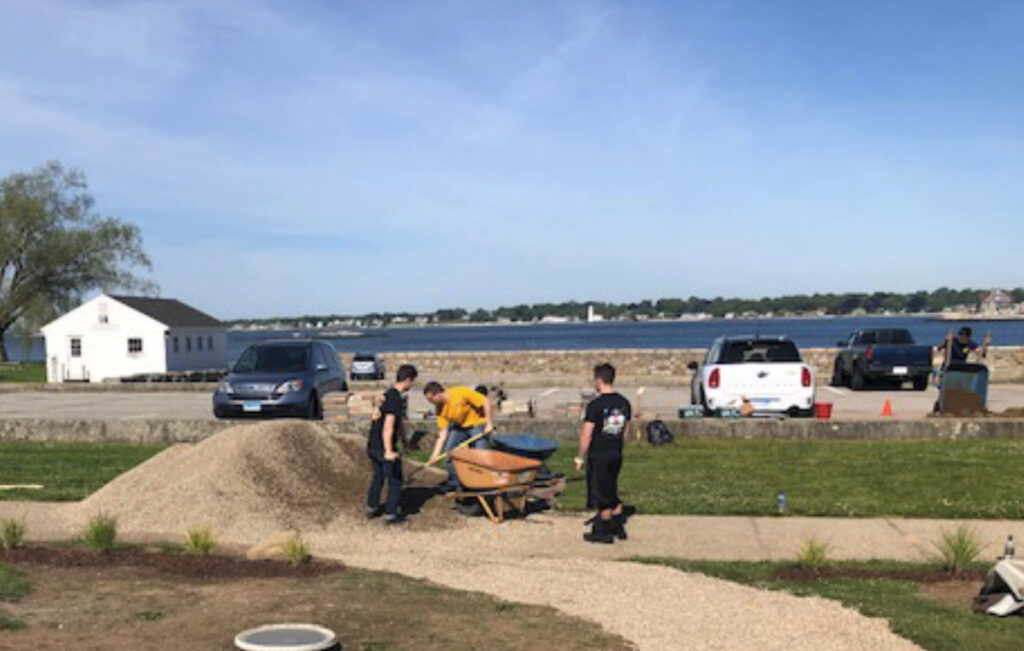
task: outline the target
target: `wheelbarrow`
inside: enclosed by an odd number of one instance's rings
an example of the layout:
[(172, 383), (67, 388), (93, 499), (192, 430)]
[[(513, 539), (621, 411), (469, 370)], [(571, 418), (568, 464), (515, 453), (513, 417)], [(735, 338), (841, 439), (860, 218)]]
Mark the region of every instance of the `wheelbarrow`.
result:
[(462, 448), (451, 451), (450, 456), (460, 483), (459, 489), (446, 495), (447, 499), (458, 500), (476, 500), (491, 521), (496, 524), (505, 520), (506, 509), (513, 509), (524, 515), (527, 501), (534, 489), (550, 487), (552, 480), (538, 480), (538, 474), (542, 467), (541, 461), (496, 450)]
[(541, 461), (545, 461), (553, 455), (559, 448), (558, 442), (550, 439), (526, 434), (503, 434), (491, 436), (491, 441), (495, 448), (508, 453)]
[(530, 496), (544, 501), (551, 505), (556, 497), (565, 491), (565, 480), (563, 475), (555, 474), (549, 470), (545, 462), (559, 449), (559, 443), (552, 439), (526, 434), (504, 434), (492, 436), (491, 441), (494, 448), (514, 455), (537, 460), (543, 464), (538, 474), (537, 485), (530, 492)]

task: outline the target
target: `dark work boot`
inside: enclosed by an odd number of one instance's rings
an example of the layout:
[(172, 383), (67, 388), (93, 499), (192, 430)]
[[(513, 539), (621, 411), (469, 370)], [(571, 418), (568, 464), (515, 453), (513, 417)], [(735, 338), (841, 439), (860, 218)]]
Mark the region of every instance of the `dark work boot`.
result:
[(610, 523), (601, 519), (600, 517), (594, 517), (591, 531), (583, 534), (583, 539), (587, 542), (605, 544), (612, 544), (614, 541), (614, 537), (610, 529)]
[(611, 521), (611, 531), (614, 537), (620, 540), (627, 540), (628, 536), (624, 526), (625, 525), (626, 517), (622, 514), (618, 515), (614, 515)]

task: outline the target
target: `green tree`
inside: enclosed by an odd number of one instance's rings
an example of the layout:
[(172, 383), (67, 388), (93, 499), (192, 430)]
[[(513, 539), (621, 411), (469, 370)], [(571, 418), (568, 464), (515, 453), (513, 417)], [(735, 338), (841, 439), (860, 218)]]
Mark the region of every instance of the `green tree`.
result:
[(150, 269), (150, 260), (142, 250), (139, 229), (114, 217), (102, 216), (94, 211), (94, 202), (82, 173), (54, 161), (29, 172), (15, 172), (0, 181), (0, 362), (8, 359), (2, 336), (17, 322), (38, 324), (81, 299), (84, 294), (95, 289), (108, 290), (117, 289), (147, 291), (156, 290), (154, 285), (138, 278), (132, 271), (138, 268)]

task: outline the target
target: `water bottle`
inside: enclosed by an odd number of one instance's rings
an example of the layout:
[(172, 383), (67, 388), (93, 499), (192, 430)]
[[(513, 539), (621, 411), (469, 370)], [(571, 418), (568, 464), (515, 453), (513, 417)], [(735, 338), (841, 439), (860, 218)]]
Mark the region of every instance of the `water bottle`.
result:
[(1004, 552), (1003, 559), (1010, 559), (1014, 558), (1015, 552), (1015, 544), (1013, 535), (1012, 534), (1008, 536), (1004, 546)]
[(779, 515), (786, 515), (788, 510), (788, 500), (786, 494), (784, 490), (779, 490), (777, 498), (777, 510)]

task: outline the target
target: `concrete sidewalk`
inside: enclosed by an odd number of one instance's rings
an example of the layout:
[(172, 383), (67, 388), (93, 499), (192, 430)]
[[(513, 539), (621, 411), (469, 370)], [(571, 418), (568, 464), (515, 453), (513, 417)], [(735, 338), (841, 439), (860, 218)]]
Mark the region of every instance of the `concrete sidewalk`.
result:
[(993, 560), (1002, 553), (1005, 540), (1011, 533), (1017, 541), (1024, 540), (1024, 521), (1004, 520), (943, 520), (887, 518), (861, 519), (843, 518), (768, 517), (655, 516), (635, 516), (629, 524), (630, 540), (613, 546), (620, 555), (651, 555), (710, 560), (793, 560), (803, 542), (811, 538), (830, 544), (832, 558), (853, 560), (878, 559), (917, 561), (934, 560), (937, 555), (936, 546), (943, 532), (965, 525), (973, 529), (983, 547), (981, 560)]
[[(1006, 537), (1012, 533), (1016, 541), (1024, 541), (1024, 520), (953, 520), (878, 518), (840, 518), (636, 515), (628, 524), (630, 540), (612, 545), (586, 545), (581, 542), (585, 517), (559, 514), (535, 514), (524, 520), (509, 520), (499, 526), (475, 519), (466, 522), (477, 545), (511, 556), (538, 558), (563, 558), (568, 554), (575, 557), (612, 560), (641, 556), (660, 556), (702, 560), (794, 560), (802, 543), (811, 538), (831, 545), (830, 557), (839, 560), (882, 559), (912, 561), (934, 560), (937, 556), (936, 546), (943, 532), (965, 525), (974, 530), (983, 548), (980, 560), (989, 561), (1001, 555)], [(73, 516), (75, 503), (13, 502), (0, 501), (0, 519), (12, 517), (27, 521), (30, 538), (38, 540), (61, 540), (76, 535), (84, 522)], [(403, 537), (413, 545), (440, 535), (435, 532), (404, 532)]]

